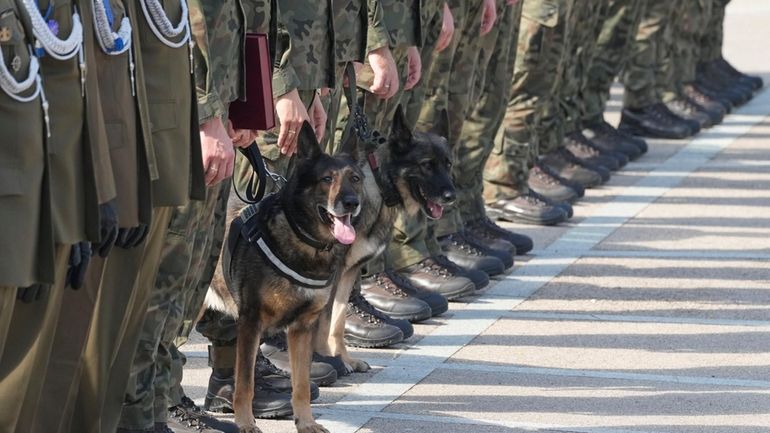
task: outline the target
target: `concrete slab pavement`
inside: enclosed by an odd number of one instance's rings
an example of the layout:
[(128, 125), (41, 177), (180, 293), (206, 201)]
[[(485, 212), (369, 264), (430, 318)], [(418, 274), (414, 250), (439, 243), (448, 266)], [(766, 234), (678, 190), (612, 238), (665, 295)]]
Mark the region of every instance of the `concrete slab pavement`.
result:
[[(508, 225), (535, 238), (536, 250), (485, 292), (462, 303), (453, 303), (448, 314), (416, 328), (416, 335), (404, 344), (385, 350), (354, 350), (374, 366), (372, 372), (345, 377), (332, 387), (324, 388), (314, 410), (321, 423), (335, 433), (442, 432), (519, 433), (525, 431), (607, 433), (770, 433), (770, 129), (770, 92), (766, 91), (728, 117), (724, 123), (689, 141), (650, 140), (650, 152), (624, 169), (602, 188), (589, 191), (569, 225), (548, 228)], [(734, 0), (727, 11), (725, 53), (738, 68), (769, 76), (770, 4), (754, 0)], [(189, 358), (184, 384), (189, 395), (202, 403), (209, 372), (205, 362), (206, 342), (196, 334), (184, 349)], [(292, 421), (257, 421), (265, 433), (295, 431)], [(611, 107), (618, 109), (616, 89)], [(617, 111), (607, 117), (617, 122)]]

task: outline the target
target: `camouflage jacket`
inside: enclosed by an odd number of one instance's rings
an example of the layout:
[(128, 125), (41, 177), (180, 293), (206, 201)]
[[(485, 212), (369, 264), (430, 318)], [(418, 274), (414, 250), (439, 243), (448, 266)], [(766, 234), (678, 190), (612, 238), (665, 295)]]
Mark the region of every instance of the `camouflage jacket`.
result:
[(337, 63), (341, 63), (351, 61), (363, 61), (365, 56), (367, 27), (368, 20), (366, 0), (332, 0), (334, 11), (335, 59)]
[(421, 16), (419, 0), (368, 0), (368, 14), (369, 24), (367, 38), (367, 52), (386, 46), (393, 48), (399, 46), (421, 45)]
[(273, 81), (273, 96), (278, 97), (295, 89), (302, 90), (312, 90), (326, 87), (333, 88), (335, 81), (335, 49), (332, 0), (279, 0), (277, 4), (277, 12), (278, 30), (276, 40), (276, 56), (274, 60)]

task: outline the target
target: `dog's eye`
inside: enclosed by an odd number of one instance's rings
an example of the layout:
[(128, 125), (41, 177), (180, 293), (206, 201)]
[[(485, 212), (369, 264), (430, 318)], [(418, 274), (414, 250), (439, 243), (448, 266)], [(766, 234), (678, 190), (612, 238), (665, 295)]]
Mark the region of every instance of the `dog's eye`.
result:
[(322, 178), (321, 177), (321, 182), (327, 183), (331, 183), (333, 182), (333, 178), (330, 176), (326, 176)]
[(352, 175), (350, 179), (352, 183), (357, 183), (361, 181), (361, 178), (357, 175)]

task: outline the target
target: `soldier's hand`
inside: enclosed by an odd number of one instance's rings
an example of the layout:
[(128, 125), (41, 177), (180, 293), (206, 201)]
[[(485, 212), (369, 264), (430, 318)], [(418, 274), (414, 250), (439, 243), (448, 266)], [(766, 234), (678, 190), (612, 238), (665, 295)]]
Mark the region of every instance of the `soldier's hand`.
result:
[(308, 113), (311, 125), (312, 125), (317, 139), (320, 143), (323, 139), (326, 131), (327, 114), (321, 101), (321, 95), (319, 94), (314, 99)]
[(23, 287), (17, 288), (17, 300), (26, 303), (30, 303), (36, 301), (43, 300), (47, 298), (50, 288), (50, 286), (46, 284), (34, 284), (28, 287)]
[(207, 186), (215, 185), (223, 180), (232, 176), (235, 155), (232, 141), (229, 136), (221, 119), (217, 117), (215, 117), (203, 123), (199, 128), (201, 140), (204, 173)]
[(480, 32), (480, 36), (484, 36), (492, 29), (497, 18), (496, 13), (496, 9), (495, 0), (484, 0), (482, 15)]
[(391, 53), (389, 47), (382, 47), (371, 51), (368, 55), (368, 60), (373, 72), (374, 76), (373, 82), (370, 89), (372, 93), (384, 99), (388, 99), (394, 96), (397, 92), (399, 88), (399, 78), (398, 71)]
[(408, 71), (408, 75), (404, 86), (404, 90), (410, 90), (418, 83), (421, 77), (422, 67), (420, 53), (416, 46), (411, 46), (407, 48)]
[(90, 262), (92, 254), (91, 242), (80, 242), (73, 245), (72, 244), (69, 261), (69, 266), (66, 277), (65, 283), (65, 287), (70, 287), (75, 290), (80, 289), (83, 285), (88, 265)]
[(435, 49), (436, 52), (441, 52), (449, 46), (452, 40), (455, 29), (454, 24), (454, 17), (448, 4), (444, 3), (442, 19), (442, 28), (437, 41)]
[(115, 200), (110, 201), (99, 205), (100, 223), (100, 243), (95, 248), (101, 258), (107, 257), (117, 238), (118, 234), (118, 220)]
[(130, 228), (120, 228), (115, 245), (124, 249), (130, 249), (139, 246), (145, 239), (149, 231), (147, 224), (142, 223), (137, 226)]
[(300, 97), (296, 89), (277, 98), (275, 103), (276, 113), (280, 122), (280, 130), (277, 144), (280, 148), (280, 152), (285, 155), (292, 155), (296, 152), (298, 135), (304, 121), (311, 121), (306, 108)]

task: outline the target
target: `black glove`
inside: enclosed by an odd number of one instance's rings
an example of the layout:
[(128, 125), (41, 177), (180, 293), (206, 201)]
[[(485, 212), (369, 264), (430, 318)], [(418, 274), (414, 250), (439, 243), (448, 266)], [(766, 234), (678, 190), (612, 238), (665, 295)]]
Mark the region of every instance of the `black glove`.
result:
[(80, 289), (83, 285), (87, 268), (92, 255), (92, 248), (90, 242), (80, 242), (72, 246), (69, 261), (69, 267), (67, 273), (65, 287), (70, 287), (75, 290)]
[(25, 303), (29, 303), (40, 300), (43, 300), (47, 298), (50, 288), (50, 286), (46, 284), (34, 284), (30, 286), (22, 288), (17, 288), (17, 300)]
[(144, 223), (132, 228), (122, 228), (119, 230), (117, 239), (115, 245), (121, 248), (128, 249), (135, 248), (143, 242), (149, 231), (149, 227)]
[(104, 258), (108, 255), (118, 236), (118, 221), (115, 200), (99, 205), (100, 223), (100, 243), (94, 246), (99, 255)]

